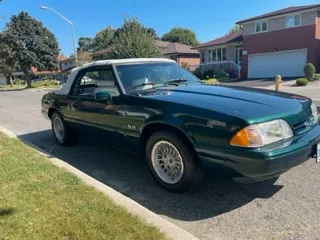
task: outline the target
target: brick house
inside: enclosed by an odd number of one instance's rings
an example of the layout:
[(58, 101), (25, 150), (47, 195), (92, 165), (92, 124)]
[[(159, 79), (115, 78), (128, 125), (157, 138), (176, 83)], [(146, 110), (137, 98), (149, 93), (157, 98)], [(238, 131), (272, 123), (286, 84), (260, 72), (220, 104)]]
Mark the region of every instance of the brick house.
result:
[[(304, 65), (308, 62), (313, 63), (320, 72), (320, 4), (313, 5), (290, 7), (258, 16), (236, 22), (241, 26), (241, 31), (214, 40), (200, 45), (195, 48), (200, 51), (201, 65), (207, 65), (209, 64), (216, 65), (220, 62), (233, 61), (241, 70), (241, 78), (273, 78), (277, 73), (285, 77), (298, 77), (304, 75), (303, 70)], [(233, 46), (236, 41), (237, 43), (236, 47)], [(216, 59), (215, 63), (212, 59)]]
[(177, 64), (181, 65), (184, 63), (191, 65), (197, 65), (200, 63), (199, 56), (200, 55), (198, 51), (187, 45), (179, 43), (173, 43), (164, 41), (156, 40), (156, 44), (162, 51), (162, 53), (164, 57), (169, 58), (177, 62)]

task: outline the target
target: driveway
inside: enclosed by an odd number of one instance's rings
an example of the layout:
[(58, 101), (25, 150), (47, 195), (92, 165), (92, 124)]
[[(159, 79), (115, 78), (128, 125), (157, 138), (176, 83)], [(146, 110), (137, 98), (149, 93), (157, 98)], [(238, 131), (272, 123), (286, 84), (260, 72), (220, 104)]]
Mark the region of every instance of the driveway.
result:
[(43, 118), (40, 112), (40, 102), (43, 92), (29, 91), (22, 91), (18, 92), (0, 92), (0, 125), (5, 127), (70, 164), (127, 196), (154, 212), (183, 228), (201, 239), (238, 239), (253, 239), (257, 240), (274, 239), (288, 240), (299, 239), (319, 239), (320, 233), (319, 223), (320, 215), (320, 164), (315, 164), (315, 160), (311, 159), (303, 164), (282, 175), (275, 185), (266, 184), (242, 185), (215, 175), (206, 175), (204, 180), (198, 187), (187, 193), (179, 194), (170, 193), (162, 189), (153, 181), (143, 158), (104, 145), (100, 139), (100, 143), (82, 138), (77, 146), (65, 148), (56, 145), (53, 139), (49, 122)]

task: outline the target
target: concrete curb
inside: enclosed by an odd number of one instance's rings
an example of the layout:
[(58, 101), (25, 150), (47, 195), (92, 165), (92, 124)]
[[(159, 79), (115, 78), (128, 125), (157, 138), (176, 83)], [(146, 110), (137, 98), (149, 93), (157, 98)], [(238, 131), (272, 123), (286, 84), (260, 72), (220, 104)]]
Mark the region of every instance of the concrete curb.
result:
[(11, 138), (16, 138), (20, 140), (29, 146), (33, 148), (40, 154), (48, 159), (54, 165), (65, 169), (69, 172), (75, 175), (81, 179), (87, 184), (95, 188), (99, 191), (102, 192), (112, 199), (116, 204), (121, 206), (125, 208), (130, 212), (138, 216), (144, 220), (148, 223), (153, 225), (159, 228), (161, 232), (165, 233), (170, 239), (179, 240), (197, 240), (199, 239), (188, 232), (168, 221), (162, 218), (153, 212), (115, 190), (100, 182), (67, 163), (60, 159), (56, 158), (37, 146), (36, 146), (28, 141), (20, 138), (15, 134), (4, 127), (0, 126), (0, 131), (6, 135)]

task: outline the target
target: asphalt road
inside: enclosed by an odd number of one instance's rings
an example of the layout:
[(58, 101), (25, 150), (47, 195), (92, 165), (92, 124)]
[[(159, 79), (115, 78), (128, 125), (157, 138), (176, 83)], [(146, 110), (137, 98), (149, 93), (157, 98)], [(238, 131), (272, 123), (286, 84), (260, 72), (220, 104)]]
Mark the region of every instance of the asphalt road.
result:
[(0, 125), (14, 132), (24, 139), (28, 140), (100, 181), (123, 193), (144, 206), (190, 232), (201, 239), (238, 239), (250, 239), (259, 240), (274, 239), (289, 240), (320, 239), (320, 164), (316, 164), (314, 158), (282, 175), (274, 185), (266, 184), (244, 185), (235, 183), (229, 179), (218, 178), (206, 175), (201, 184), (190, 192), (182, 194), (173, 194), (162, 189), (154, 182), (149, 173), (144, 159), (139, 157), (104, 145), (101, 138), (98, 143), (83, 139), (74, 147), (63, 148), (55, 144), (50, 128), (50, 123), (41, 116), (40, 109), (40, 102), (43, 92), (29, 91), (19, 91), (15, 92), (0, 92)]

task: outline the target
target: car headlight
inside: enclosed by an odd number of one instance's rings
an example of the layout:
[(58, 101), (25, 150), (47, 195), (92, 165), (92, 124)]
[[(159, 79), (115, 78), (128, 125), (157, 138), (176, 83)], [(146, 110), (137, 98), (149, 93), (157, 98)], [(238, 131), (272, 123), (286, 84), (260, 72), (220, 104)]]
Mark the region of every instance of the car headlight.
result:
[(291, 128), (287, 122), (281, 119), (275, 120), (268, 122), (257, 124), (250, 125), (244, 128), (235, 134), (229, 143), (234, 146), (247, 147), (261, 147), (273, 143), (293, 137), (293, 132)]
[(316, 105), (315, 105), (313, 102), (311, 106), (312, 114), (313, 116), (315, 121), (316, 121), (317, 124), (318, 122), (318, 113)]

